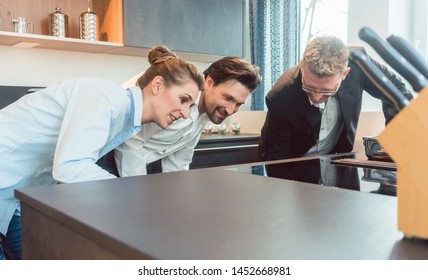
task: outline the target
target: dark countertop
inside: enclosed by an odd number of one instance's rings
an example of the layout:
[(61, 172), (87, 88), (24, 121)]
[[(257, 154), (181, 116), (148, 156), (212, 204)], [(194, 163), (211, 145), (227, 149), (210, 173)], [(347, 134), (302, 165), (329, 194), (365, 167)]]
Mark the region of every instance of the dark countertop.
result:
[[(328, 188), (314, 184), (242, 173), (218, 168), (214, 168), (79, 183), (17, 189), (16, 196), (23, 202), (23, 221), (33, 213), (40, 213), (57, 224), (72, 231), (112, 253), (117, 258), (140, 259), (311, 259), (428, 259), (428, 241), (403, 239), (403, 234), (397, 230), (397, 197), (380, 195), (337, 188)], [(45, 258), (79, 258), (79, 251), (74, 255), (57, 244), (53, 247), (56, 253)], [(23, 233), (33, 236), (31, 219), (23, 224)], [(83, 258), (100, 258), (93, 251)], [(68, 243), (67, 236), (63, 235), (63, 243)], [(23, 243), (24, 249), (29, 247), (28, 241)]]
[(220, 142), (237, 141), (250, 140), (257, 140), (260, 138), (260, 134), (241, 133), (237, 135), (236, 135), (232, 133), (227, 133), (223, 135), (216, 133), (210, 134), (206, 134), (202, 133), (202, 135), (199, 141), (199, 143), (209, 142), (213, 141)]
[(391, 162), (384, 162), (364, 159), (353, 153), (344, 153), (344, 154), (316, 157), (304, 157), (297, 159), (290, 159), (288, 160), (241, 164), (232, 166), (224, 167), (225, 169), (237, 172), (261, 176), (278, 178), (314, 184), (326, 187), (333, 187), (364, 192), (396, 196), (397, 186), (397, 169), (395, 163)]
[[(260, 138), (260, 134), (241, 133), (237, 135), (231, 133), (227, 133), (223, 135), (215, 133), (211, 134), (205, 134), (203, 133), (196, 147), (195, 148), (195, 152), (206, 149), (215, 149), (216, 147), (221, 148), (229, 148), (227, 149), (236, 148), (240, 148), (247, 147), (258, 148), (259, 138)], [(252, 163), (255, 160), (251, 160)]]

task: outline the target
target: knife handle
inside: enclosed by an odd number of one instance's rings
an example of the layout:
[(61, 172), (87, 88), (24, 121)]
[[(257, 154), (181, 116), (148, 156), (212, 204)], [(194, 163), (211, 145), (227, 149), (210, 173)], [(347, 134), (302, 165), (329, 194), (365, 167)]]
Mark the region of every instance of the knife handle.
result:
[(387, 39), (388, 42), (404, 57), (422, 74), (428, 79), (428, 65), (425, 60), (420, 54), (412, 45), (402, 38), (398, 36), (391, 35)]
[(352, 50), (350, 53), (350, 59), (353, 60), (365, 75), (382, 93), (393, 105), (398, 112), (402, 109), (409, 104), (409, 100), (405, 96), (389, 79), (369, 58), (365, 53), (359, 50)]
[(363, 27), (359, 33), (359, 37), (373, 47), (382, 58), (389, 64), (409, 82), (412, 86), (415, 91), (418, 92), (424, 88), (428, 83), (427, 78), (423, 75), (412, 65), (396, 50), (382, 39), (371, 29), (367, 27)]

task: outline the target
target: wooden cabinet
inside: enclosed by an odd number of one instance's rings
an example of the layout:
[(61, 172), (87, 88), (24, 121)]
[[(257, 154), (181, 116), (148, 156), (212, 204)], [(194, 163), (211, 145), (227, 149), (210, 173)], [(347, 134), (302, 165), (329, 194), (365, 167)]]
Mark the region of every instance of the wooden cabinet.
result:
[[(80, 39), (79, 22), (80, 14), (87, 11), (88, 7), (98, 15), (98, 20), (100, 28), (100, 41), (109, 42), (123, 43), (123, 17), (122, 0), (91, 0), (93, 1), (82, 0), (0, 0), (0, 15), (1, 19), (0, 26), (1, 31), (12, 32), (12, 20), (21, 17), (25, 17), (27, 21), (32, 23), (34, 27), (34, 34), (49, 36), (49, 15), (55, 12), (56, 7), (61, 8), (61, 12), (68, 16), (69, 34), (69, 38)], [(22, 34), (26, 36), (31, 34)]]
[[(39, 48), (74, 51), (140, 56), (146, 56), (152, 46), (164, 43), (184, 59), (207, 62), (212, 62), (225, 55), (244, 56), (245, 12), (246, 0), (97, 0), (89, 1), (91, 10), (98, 15), (100, 30), (100, 41), (89, 41), (80, 39), (79, 28), (79, 15), (87, 10), (88, 0), (0, 0), (0, 45), (28, 48)], [(68, 16), (69, 28), (69, 37), (63, 38), (49, 36), (49, 15), (54, 12), (56, 7), (60, 7), (63, 13)], [(12, 20), (20, 16), (24, 17), (34, 25), (34, 34), (21, 34), (12, 32)]]
[[(214, 167), (240, 164), (257, 162), (257, 158), (258, 146), (260, 135), (258, 134), (241, 133), (240, 135), (234, 135), (229, 133), (225, 135), (214, 134), (210, 135), (202, 135), (194, 151), (192, 162), (190, 164), (190, 169), (196, 169)], [(152, 163), (147, 166), (147, 174), (162, 173), (161, 160)], [(105, 169), (106, 164), (100, 165)]]
[(243, 57), (244, 53), (244, 42), (245, 0), (128, 0), (124, 0), (124, 42), (126, 46), (149, 48), (154, 45), (163, 44), (178, 52), (187, 52), (223, 56), (230, 55)]
[(210, 167), (222, 166), (256, 162), (257, 158), (258, 144), (260, 136), (256, 134), (246, 134), (244, 133), (239, 135), (234, 135), (230, 134), (222, 135), (215, 134), (211, 135), (202, 135), (197, 146), (195, 148), (193, 159), (189, 169), (194, 169)]
[[(91, 52), (105, 52), (111, 49), (123, 46), (123, 11), (122, 0), (97, 0), (89, 1), (89, 8), (98, 15), (100, 37), (100, 41), (88, 41), (80, 39), (79, 22), (79, 15), (87, 10), (88, 6), (88, 0), (82, 0), (73, 1), (67, 0), (0, 0), (0, 44), (10, 46), (45, 48), (52, 49)], [(65, 38), (61, 38), (49, 36), (49, 15), (54, 12), (56, 7), (61, 8), (63, 13), (68, 16), (69, 30), (69, 37)], [(34, 34), (21, 34), (12, 32), (12, 20), (20, 17), (25, 17), (27, 21), (32, 23), (34, 27)]]

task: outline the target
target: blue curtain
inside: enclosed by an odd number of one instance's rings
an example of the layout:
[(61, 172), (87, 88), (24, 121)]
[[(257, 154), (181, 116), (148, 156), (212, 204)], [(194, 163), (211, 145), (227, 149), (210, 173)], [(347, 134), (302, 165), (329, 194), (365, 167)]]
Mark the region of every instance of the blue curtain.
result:
[(276, 81), (287, 69), (297, 64), (300, 46), (299, 40), (300, 32), (300, 23), (299, 0), (249, 0), (250, 34), (250, 39), (251, 57), (252, 63), (256, 64), (261, 68), (262, 81), (261, 85), (253, 92), (252, 99), (251, 110), (265, 110), (265, 96)]

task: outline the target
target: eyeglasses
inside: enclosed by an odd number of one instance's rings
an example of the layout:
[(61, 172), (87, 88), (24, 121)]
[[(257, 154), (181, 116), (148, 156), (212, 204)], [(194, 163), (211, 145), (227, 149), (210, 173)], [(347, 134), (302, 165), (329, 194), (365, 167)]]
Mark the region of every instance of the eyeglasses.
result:
[(323, 96), (334, 96), (337, 92), (341, 84), (342, 79), (341, 78), (339, 82), (336, 86), (335, 90), (333, 91), (325, 91), (327, 92), (318, 91), (310, 89), (307, 88), (303, 86), (304, 82), (303, 77), (302, 80), (302, 87), (301, 87), (304, 92), (308, 94), (313, 94), (317, 93)]

